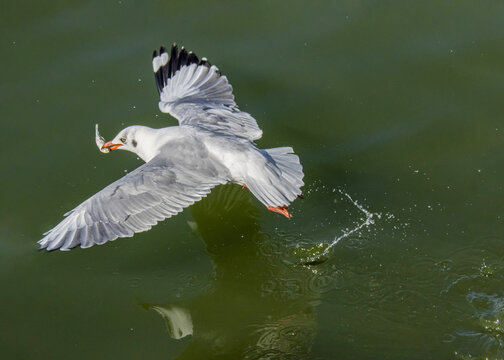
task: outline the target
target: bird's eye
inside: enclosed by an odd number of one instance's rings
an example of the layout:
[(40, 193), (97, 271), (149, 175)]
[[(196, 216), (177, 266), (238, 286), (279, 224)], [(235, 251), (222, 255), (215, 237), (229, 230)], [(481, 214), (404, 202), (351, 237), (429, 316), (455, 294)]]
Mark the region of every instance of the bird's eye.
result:
[(126, 143), (126, 138), (125, 137), (121, 137), (119, 140), (124, 144)]

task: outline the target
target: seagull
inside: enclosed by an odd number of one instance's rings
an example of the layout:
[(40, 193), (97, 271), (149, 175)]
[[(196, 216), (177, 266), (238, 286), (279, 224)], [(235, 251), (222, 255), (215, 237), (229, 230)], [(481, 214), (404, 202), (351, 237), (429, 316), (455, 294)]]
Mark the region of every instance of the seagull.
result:
[(176, 214), (205, 196), (217, 185), (231, 183), (238, 184), (246, 188), (269, 210), (291, 218), (288, 207), (297, 197), (302, 197), (303, 170), (298, 157), (291, 147), (280, 147), (269, 149), (259, 149), (253, 141), (261, 138), (262, 132), (254, 118), (249, 114), (240, 110), (234, 100), (232, 88), (226, 77), (204, 57), (200, 59), (192, 52), (173, 44), (169, 52), (163, 47), (153, 53), (152, 63), (157, 87), (160, 96), (159, 109), (164, 113), (168, 113), (178, 120), (179, 125), (157, 129), (138, 125), (126, 127), (111, 141), (106, 142), (96, 129), (96, 141), (101, 151), (106, 153), (117, 150), (126, 150), (134, 153), (146, 163), (109, 185), (64, 215), (65, 217), (57, 226), (45, 233), (39, 242), (41, 250), (69, 250), (78, 246), (86, 248), (124, 237), (131, 237), (136, 233), (146, 231), (159, 222)]

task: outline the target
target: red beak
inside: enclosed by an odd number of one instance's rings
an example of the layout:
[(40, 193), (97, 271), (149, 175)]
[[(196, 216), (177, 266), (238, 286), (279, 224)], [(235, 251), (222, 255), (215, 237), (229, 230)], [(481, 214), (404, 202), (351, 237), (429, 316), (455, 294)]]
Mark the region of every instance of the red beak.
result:
[(110, 141), (103, 144), (103, 146), (101, 148), (102, 150), (108, 148), (110, 151), (117, 150), (118, 147), (123, 146), (123, 144), (114, 144)]

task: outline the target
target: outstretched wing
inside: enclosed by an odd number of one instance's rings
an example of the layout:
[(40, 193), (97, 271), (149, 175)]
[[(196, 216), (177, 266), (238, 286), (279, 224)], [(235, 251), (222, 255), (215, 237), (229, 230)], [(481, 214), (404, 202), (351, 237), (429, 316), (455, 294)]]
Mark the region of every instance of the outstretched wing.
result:
[(210, 64), (205, 57), (200, 60), (194, 53), (186, 51), (183, 46), (179, 52), (177, 45), (173, 44), (169, 55), (162, 46), (160, 52), (154, 51), (153, 58), (153, 68), (160, 97), (159, 107), (162, 112), (169, 113), (179, 121), (180, 125), (195, 126), (206, 130), (228, 134), (254, 140), (259, 139), (263, 134), (256, 121), (250, 114), (240, 111), (235, 103), (232, 88), (226, 77), (222, 75), (216, 66)]
[(83, 248), (113, 240), (119, 237), (131, 237), (135, 233), (148, 230), (159, 221), (171, 217), (208, 194), (214, 186), (227, 182), (228, 175), (226, 170), (208, 154), (203, 146), (195, 141), (191, 143), (186, 141), (171, 143), (160, 155), (105, 188), (66, 214), (66, 218), (54, 228), (46, 233), (44, 238), (39, 242), (41, 249), (54, 250), (68, 250), (79, 245)]

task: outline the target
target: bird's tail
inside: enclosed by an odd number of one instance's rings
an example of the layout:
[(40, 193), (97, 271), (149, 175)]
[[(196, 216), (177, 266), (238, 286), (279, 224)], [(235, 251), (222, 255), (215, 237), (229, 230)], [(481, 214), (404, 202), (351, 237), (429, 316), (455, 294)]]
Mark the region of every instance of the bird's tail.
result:
[(272, 208), (285, 208), (302, 193), (300, 188), (304, 185), (303, 179), (304, 175), (299, 159), (291, 147), (276, 148), (261, 150), (269, 160), (264, 168), (260, 177), (250, 177), (245, 180), (245, 184), (254, 195), (260, 201), (271, 210), (276, 211)]

